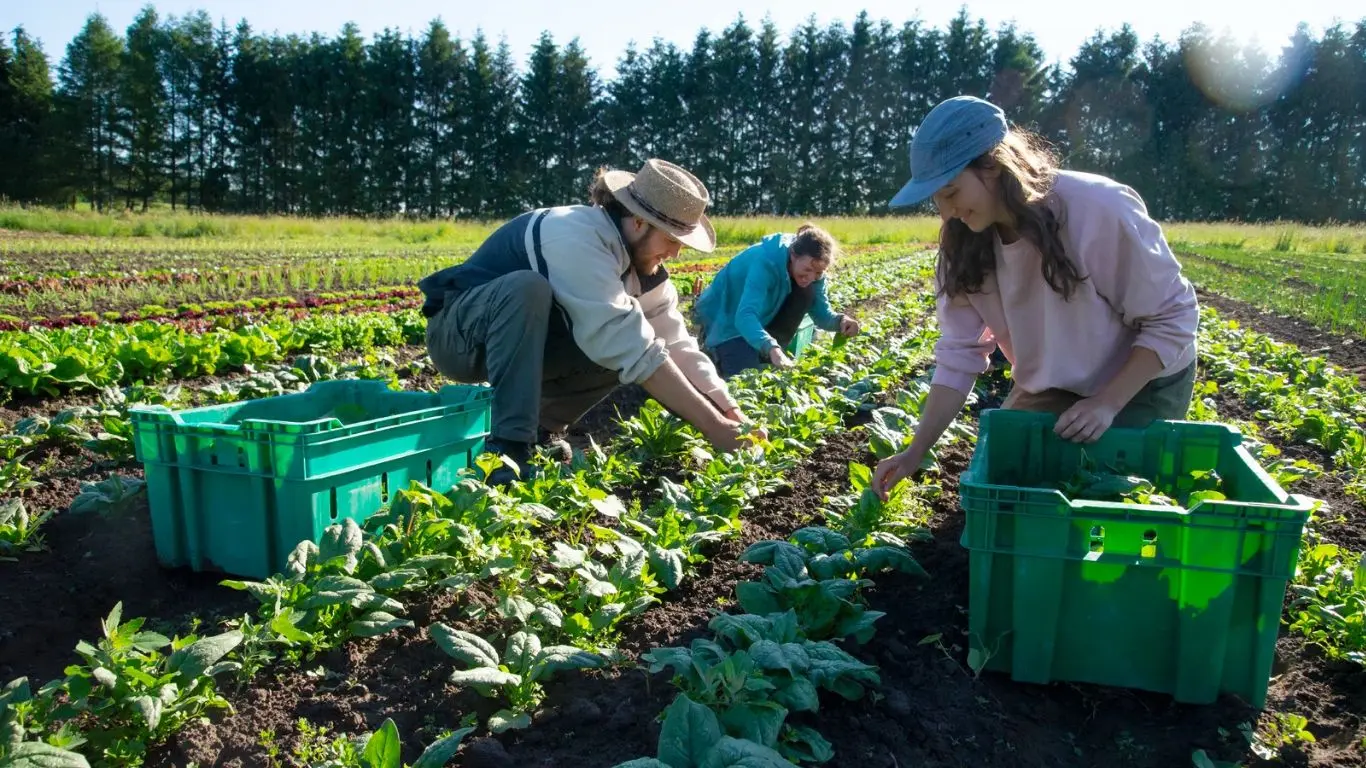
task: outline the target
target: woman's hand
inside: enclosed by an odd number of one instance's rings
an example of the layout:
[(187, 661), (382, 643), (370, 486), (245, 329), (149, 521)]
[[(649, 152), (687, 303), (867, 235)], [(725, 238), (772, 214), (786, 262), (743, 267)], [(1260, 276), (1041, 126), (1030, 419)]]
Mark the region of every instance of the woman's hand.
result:
[(1095, 443), (1109, 429), (1120, 410), (1101, 397), (1092, 397), (1078, 401), (1059, 416), (1055, 426), (1055, 433), (1064, 439), (1081, 443)]
[(782, 369), (787, 369), (793, 367), (794, 363), (783, 351), (780, 347), (776, 346), (770, 349), (768, 357), (770, 363), (776, 367)]
[(839, 333), (845, 336), (856, 336), (860, 330), (860, 325), (857, 319), (847, 315), (842, 315), (839, 327)]
[(891, 491), (904, 479), (912, 475), (919, 467), (923, 459), (912, 455), (910, 449), (899, 453), (895, 454), (879, 462), (874, 471), (871, 486), (875, 493), (885, 502)]

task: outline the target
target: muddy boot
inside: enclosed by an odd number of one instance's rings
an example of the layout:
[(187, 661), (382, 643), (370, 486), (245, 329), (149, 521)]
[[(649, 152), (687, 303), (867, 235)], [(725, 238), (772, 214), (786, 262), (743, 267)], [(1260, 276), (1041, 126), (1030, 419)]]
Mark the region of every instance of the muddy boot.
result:
[(572, 448), (567, 440), (554, 436), (545, 429), (538, 429), (537, 452), (555, 462), (560, 463), (568, 463), (572, 461), (573, 455)]
[(504, 463), (488, 474), (484, 481), (487, 485), (495, 487), (506, 487), (516, 480), (533, 478), (537, 470), (531, 462), (533, 454), (533, 445), (512, 441), (506, 441), (491, 437), (486, 440), (485, 453), (506, 456), (518, 465), (517, 471)]

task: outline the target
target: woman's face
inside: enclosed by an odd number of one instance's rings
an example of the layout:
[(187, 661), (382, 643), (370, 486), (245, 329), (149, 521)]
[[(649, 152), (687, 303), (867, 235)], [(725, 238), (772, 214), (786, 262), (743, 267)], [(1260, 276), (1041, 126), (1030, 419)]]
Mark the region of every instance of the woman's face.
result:
[(828, 266), (828, 262), (823, 262), (809, 256), (789, 256), (789, 272), (793, 280), (802, 288), (808, 287), (823, 276)]
[(945, 222), (954, 219), (960, 220), (974, 232), (981, 233), (997, 223), (1007, 223), (1008, 217), (1004, 216), (1005, 210), (1000, 199), (999, 188), (999, 169), (984, 169), (969, 167), (960, 172), (955, 178), (934, 194), (933, 202)]

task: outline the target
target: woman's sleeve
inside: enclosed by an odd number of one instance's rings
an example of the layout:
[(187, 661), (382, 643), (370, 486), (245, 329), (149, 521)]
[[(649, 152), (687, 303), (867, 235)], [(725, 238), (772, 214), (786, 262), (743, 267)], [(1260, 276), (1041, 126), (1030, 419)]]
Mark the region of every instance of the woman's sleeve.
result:
[(937, 301), (937, 316), (941, 334), (934, 351), (936, 366), (931, 383), (942, 385), (966, 394), (970, 394), (978, 376), (985, 372), (990, 364), (990, 356), (997, 346), (993, 334), (976, 308), (963, 296), (952, 298), (940, 294)]

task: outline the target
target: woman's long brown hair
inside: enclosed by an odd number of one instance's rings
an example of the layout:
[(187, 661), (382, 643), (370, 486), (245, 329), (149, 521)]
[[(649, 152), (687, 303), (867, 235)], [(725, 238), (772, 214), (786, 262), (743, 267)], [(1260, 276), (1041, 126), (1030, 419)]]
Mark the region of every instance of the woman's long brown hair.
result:
[[(1052, 289), (1068, 299), (1085, 278), (1065, 253), (1059, 232), (1062, 222), (1046, 201), (1056, 179), (1058, 158), (1043, 140), (1031, 133), (1012, 128), (1004, 140), (989, 152), (976, 159), (967, 167), (980, 170), (999, 169), (999, 189), (1006, 207), (1015, 217), (1017, 234), (1030, 240), (1041, 252), (1043, 277)], [(981, 292), (984, 279), (995, 267), (992, 229), (975, 234), (962, 220), (950, 219), (941, 228), (937, 271), (942, 293), (952, 296)]]

